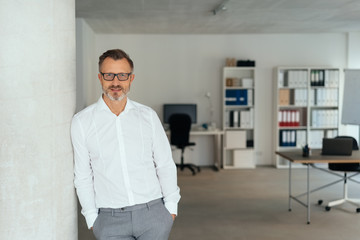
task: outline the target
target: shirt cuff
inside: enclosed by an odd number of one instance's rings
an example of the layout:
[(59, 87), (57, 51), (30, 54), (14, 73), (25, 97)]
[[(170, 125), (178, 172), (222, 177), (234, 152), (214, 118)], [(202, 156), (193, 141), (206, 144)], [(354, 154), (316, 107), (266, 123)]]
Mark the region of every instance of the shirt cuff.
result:
[(93, 227), (95, 221), (98, 216), (98, 214), (94, 213), (90, 214), (88, 214), (85, 219), (86, 219), (86, 222), (89, 229), (91, 229), (91, 227)]
[(178, 204), (173, 202), (165, 202), (164, 204), (167, 210), (172, 214), (178, 215)]

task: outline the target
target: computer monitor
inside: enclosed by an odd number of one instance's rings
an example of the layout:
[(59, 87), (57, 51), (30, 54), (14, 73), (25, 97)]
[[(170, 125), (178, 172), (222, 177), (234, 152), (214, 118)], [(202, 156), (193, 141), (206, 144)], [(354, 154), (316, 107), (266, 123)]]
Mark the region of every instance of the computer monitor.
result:
[(179, 113), (184, 113), (189, 115), (193, 124), (197, 123), (197, 105), (195, 104), (164, 104), (163, 107), (163, 120), (165, 124), (168, 124), (169, 123), (169, 119), (172, 114)]

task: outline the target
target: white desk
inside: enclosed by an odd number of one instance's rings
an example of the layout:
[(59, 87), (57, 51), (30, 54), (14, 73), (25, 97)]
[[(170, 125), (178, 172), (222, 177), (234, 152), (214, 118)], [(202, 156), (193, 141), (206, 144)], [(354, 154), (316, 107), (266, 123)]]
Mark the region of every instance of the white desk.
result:
[(195, 129), (190, 131), (190, 136), (209, 136), (213, 135), (214, 137), (214, 162), (214, 170), (219, 171), (221, 167), (222, 157), (221, 158), (222, 154), (222, 137), (224, 133), (223, 131), (218, 129), (214, 130), (199, 130)]
[[(190, 136), (214, 136), (214, 164), (213, 166), (214, 170), (219, 171), (221, 167), (222, 157), (222, 137), (224, 133), (223, 131), (218, 129), (214, 130), (204, 130), (192, 129), (190, 132)], [(167, 129), (166, 133), (169, 137), (170, 135), (170, 131), (168, 130)]]

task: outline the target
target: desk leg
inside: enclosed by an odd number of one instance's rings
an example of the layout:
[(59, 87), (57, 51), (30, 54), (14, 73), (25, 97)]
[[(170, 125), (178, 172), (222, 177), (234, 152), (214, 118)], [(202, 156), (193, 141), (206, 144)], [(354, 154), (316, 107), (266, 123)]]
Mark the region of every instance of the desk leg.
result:
[(309, 180), (310, 176), (310, 164), (307, 164), (307, 224), (310, 224), (310, 178)]
[(222, 147), (221, 142), (221, 135), (217, 134), (215, 134), (215, 140), (214, 138), (215, 142), (215, 156), (214, 169), (215, 171), (219, 171), (221, 166), (221, 151)]
[(291, 192), (292, 178), (291, 173), (292, 175), (291, 167), (292, 169), (292, 164), (290, 160), (289, 163), (289, 182), (288, 180), (289, 184), (289, 198), (288, 202), (289, 201), (288, 203), (289, 209), (287, 210), (292, 211), (291, 200), (292, 193)]

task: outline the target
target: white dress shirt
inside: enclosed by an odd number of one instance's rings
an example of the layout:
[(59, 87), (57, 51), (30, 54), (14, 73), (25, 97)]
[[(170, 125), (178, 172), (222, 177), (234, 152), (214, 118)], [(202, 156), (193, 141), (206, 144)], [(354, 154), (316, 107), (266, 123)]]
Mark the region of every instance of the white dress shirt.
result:
[(163, 198), (166, 207), (171, 214), (177, 214), (177, 205), (180, 198), (179, 190), (177, 183), (176, 167), (173, 160), (170, 145), (161, 123), (155, 111), (148, 107), (128, 99), (124, 111), (118, 116), (112, 113), (101, 96), (98, 102), (77, 113), (73, 118), (71, 128), (71, 134), (74, 151), (74, 182), (82, 209), (82, 213), (85, 217), (88, 227), (91, 228), (98, 215), (98, 208), (119, 208), (148, 202), (155, 199)]

